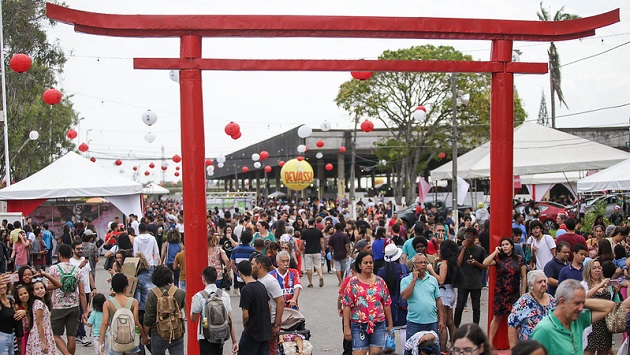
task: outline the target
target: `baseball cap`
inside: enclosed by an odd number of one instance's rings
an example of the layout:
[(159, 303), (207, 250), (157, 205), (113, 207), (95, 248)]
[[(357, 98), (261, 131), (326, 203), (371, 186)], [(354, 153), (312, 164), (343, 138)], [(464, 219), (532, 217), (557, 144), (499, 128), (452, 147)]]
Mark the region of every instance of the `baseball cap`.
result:
[(359, 250), (367, 246), (368, 245), (368, 241), (364, 239), (360, 239), (355, 245), (356, 249)]

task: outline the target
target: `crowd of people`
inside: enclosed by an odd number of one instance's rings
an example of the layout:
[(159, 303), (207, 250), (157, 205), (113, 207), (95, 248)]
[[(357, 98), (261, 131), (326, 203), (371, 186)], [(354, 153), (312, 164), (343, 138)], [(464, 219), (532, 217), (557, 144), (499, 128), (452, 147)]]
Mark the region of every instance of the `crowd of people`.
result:
[[(182, 207), (175, 201), (156, 201), (146, 204), (145, 215), (113, 220), (105, 236), (97, 237), (90, 220), (67, 222), (59, 235), (27, 218), (24, 223), (3, 223), (4, 242), (0, 244), (0, 267), (7, 271), (0, 286), (0, 354), (75, 354), (77, 343), (93, 347), (96, 354), (185, 354), (184, 318), (189, 317), (195, 324), (201, 354), (223, 354), (225, 345), (234, 354), (287, 354), (311, 354), (308, 332), (283, 332), (283, 320), (301, 309), (299, 299), (305, 288), (324, 287), (324, 270), (336, 274), (338, 293), (337, 308), (343, 328), (343, 354), (376, 354), (394, 347), (398, 336), (405, 354), (491, 354), (491, 345), (502, 320), (507, 319), (509, 345), (513, 353), (589, 354), (610, 352), (613, 333), (605, 318), (624, 317), (630, 305), (626, 295), (630, 229), (622, 221), (621, 226), (597, 224), (583, 237), (574, 218), (561, 218), (554, 236), (534, 216), (514, 214), (512, 235), (503, 238), (495, 249), (490, 251), (489, 216), (482, 206), (454, 221), (450, 213), (442, 220), (432, 208), (417, 208), (418, 222), (407, 227), (389, 203), (369, 201), (359, 205), (357, 219), (352, 219), (347, 207), (334, 201), (301, 200), (294, 202), (268, 200), (252, 209), (208, 210), (207, 225), (207, 266), (202, 272), (203, 290), (186, 290), (185, 238)], [(493, 316), (487, 336), (479, 327), (482, 289), (488, 285), (487, 269), (496, 268)], [(108, 271), (109, 290), (97, 290), (95, 280), (99, 258)], [(236, 335), (230, 296), (239, 298), (243, 328), (241, 336)], [(462, 314), (471, 305), (472, 324), (461, 324)], [(195, 292), (187, 314), (185, 304), (186, 292)]]

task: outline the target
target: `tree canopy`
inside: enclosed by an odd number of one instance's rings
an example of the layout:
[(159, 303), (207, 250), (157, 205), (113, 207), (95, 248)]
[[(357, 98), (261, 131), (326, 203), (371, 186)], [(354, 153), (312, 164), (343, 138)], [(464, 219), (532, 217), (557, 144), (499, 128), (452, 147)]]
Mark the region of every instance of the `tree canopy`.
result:
[[(9, 145), (9, 157), (11, 158), (12, 180), (21, 180), (38, 171), (64, 152), (73, 149), (74, 145), (64, 136), (68, 129), (78, 121), (78, 115), (74, 110), (69, 98), (65, 96), (59, 104), (50, 106), (43, 102), (42, 95), (46, 89), (57, 86), (56, 76), (62, 73), (66, 58), (64, 53), (57, 43), (51, 43), (46, 34), (46, 28), (54, 24), (45, 17), (45, 2), (34, 0), (5, 0), (2, 4), (4, 39), (4, 46), (7, 92), (7, 106)], [(28, 72), (18, 74), (9, 69), (9, 60), (15, 53), (25, 53), (33, 59), (33, 64)], [(18, 149), (27, 139), (31, 130), (39, 131), (39, 140), (28, 142), (19, 153)], [(1, 163), (0, 171), (4, 176), (5, 166)], [(0, 152), (4, 155), (4, 145), (0, 144)]]
[[(395, 178), (394, 191), (397, 203), (401, 203), (404, 195), (408, 205), (415, 201), (416, 191), (416, 177), (427, 169), (429, 163), (442, 151), (448, 151), (451, 146), (452, 120), (452, 99), (450, 81), (452, 74), (444, 73), (423, 73), (409, 72), (391, 73), (379, 72), (367, 81), (351, 80), (343, 83), (335, 100), (336, 104), (352, 115), (352, 120), (371, 119), (381, 121), (391, 133), (391, 139), (378, 144), (377, 156), (388, 161), (387, 168), (391, 170)], [(468, 105), (458, 105), (457, 121), (459, 127), (457, 141), (460, 149), (471, 149), (489, 139), (490, 96), (490, 74), (464, 74), (456, 74), (457, 90), (470, 95)], [(395, 59), (414, 60), (452, 60), (471, 61), (472, 57), (464, 54), (449, 46), (422, 45), (404, 49), (383, 52), (378, 59), (389, 60)], [(515, 125), (522, 123), (527, 116), (515, 91)], [(419, 104), (428, 108), (426, 117), (421, 123), (414, 120), (412, 113)]]

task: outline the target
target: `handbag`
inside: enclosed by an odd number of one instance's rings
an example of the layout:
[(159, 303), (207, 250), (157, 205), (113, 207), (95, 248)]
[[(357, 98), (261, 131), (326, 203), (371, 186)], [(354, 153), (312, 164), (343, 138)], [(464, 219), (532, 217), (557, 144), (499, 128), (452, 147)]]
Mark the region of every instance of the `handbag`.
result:
[(396, 342), (394, 336), (395, 329), (392, 329), (389, 333), (386, 338), (385, 343), (384, 349), (390, 349), (394, 351), (396, 350)]
[(224, 269), (224, 276), (222, 280), (222, 288), (227, 289), (229, 289), (232, 285), (232, 281), (227, 275), (227, 269)]
[(625, 332), (626, 326), (625, 328), (626, 318), (626, 313), (622, 302), (617, 302), (612, 310), (605, 318), (606, 325), (609, 331), (614, 334), (621, 333)]

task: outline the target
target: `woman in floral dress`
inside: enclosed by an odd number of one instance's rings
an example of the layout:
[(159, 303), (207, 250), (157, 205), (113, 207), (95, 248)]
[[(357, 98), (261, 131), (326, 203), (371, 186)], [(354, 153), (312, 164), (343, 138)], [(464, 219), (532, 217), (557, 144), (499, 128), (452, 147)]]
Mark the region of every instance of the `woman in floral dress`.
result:
[(511, 312), (508, 318), (508, 336), (510, 348), (514, 347), (518, 341), (530, 339), (538, 322), (542, 320), (555, 305), (555, 301), (554, 297), (547, 293), (547, 278), (543, 271), (539, 270), (532, 270), (527, 275), (527, 281), (530, 291), (522, 295), (514, 304)]
[(374, 262), (371, 252), (361, 252), (357, 257), (354, 265), (357, 275), (351, 278), (343, 291), (342, 305), (343, 309), (344, 333), (344, 340), (352, 341), (353, 355), (360, 355), (373, 354), (381, 351), (388, 333), (392, 330), (393, 326), (391, 307), (391, 301), (385, 281), (380, 277), (373, 274)]
[(51, 325), (50, 312), (50, 304), (51, 306), (50, 296), (47, 292), (46, 287), (43, 282), (38, 281), (33, 284), (33, 294), (31, 307), (33, 315), (33, 325), (30, 332), (26, 348), (26, 354), (35, 355), (47, 354), (46, 355), (56, 354), (56, 347)]
[(488, 337), (491, 344), (502, 319), (510, 314), (513, 305), (526, 290), (526, 266), (522, 257), (515, 253), (514, 243), (511, 237), (506, 237), (500, 240), (500, 246), (496, 247), (493, 253), (486, 258), (482, 264), (496, 267), (496, 282), (494, 298), (494, 305), (493, 318), (491, 322)]

